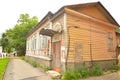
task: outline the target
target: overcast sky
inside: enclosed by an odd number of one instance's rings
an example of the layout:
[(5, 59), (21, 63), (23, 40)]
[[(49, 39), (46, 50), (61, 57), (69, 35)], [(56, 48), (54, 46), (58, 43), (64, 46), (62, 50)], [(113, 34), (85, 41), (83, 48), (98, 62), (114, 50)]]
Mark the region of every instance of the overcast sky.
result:
[[(4, 32), (5, 32), (5, 30), (10, 28), (14, 27), (14, 26), (17, 22), (17, 21), (19, 18), (20, 14), (28, 13), (31, 16), (37, 16), (39, 20), (39, 21), (46, 15), (48, 11), (50, 11), (54, 13), (62, 7), (62, 6), (67, 5), (77, 4), (90, 2), (94, 2), (99, 1), (97, 0), (0, 0), (0, 34)], [(120, 5), (119, 0), (99, 0), (100, 1), (103, 5), (110, 13), (119, 24), (120, 24)]]

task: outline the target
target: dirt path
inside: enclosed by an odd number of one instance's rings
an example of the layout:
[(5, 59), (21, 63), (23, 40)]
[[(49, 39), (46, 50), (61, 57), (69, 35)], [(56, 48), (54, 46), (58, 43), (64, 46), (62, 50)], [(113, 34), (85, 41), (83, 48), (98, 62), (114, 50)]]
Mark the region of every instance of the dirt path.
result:
[(4, 79), (2, 80), (52, 80), (45, 72), (41, 71), (36, 68), (33, 67), (29, 64), (24, 61), (19, 59), (20, 58), (14, 58), (16, 59), (11, 59), (11, 60), (8, 65), (7, 69), (5, 73)]

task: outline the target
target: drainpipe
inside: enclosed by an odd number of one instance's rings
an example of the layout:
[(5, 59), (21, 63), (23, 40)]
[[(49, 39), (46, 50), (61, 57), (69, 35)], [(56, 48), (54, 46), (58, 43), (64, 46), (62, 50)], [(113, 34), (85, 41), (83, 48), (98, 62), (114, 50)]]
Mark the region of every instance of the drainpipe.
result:
[(50, 47), (50, 51), (49, 49), (50, 53), (50, 59), (51, 57), (50, 66), (51, 70), (53, 66), (53, 57), (52, 44), (52, 36), (49, 38), (51, 38), (50, 41), (51, 39), (50, 44), (51, 44)]
[(94, 66), (93, 65), (92, 53), (92, 44), (90, 42), (90, 53), (91, 63), (90, 67)]
[(90, 30), (90, 55), (91, 63), (90, 67), (94, 66), (93, 65), (93, 61), (92, 54), (92, 47), (91, 36), (92, 38), (91, 33), (91, 27), (92, 27), (90, 19), (89, 18)]

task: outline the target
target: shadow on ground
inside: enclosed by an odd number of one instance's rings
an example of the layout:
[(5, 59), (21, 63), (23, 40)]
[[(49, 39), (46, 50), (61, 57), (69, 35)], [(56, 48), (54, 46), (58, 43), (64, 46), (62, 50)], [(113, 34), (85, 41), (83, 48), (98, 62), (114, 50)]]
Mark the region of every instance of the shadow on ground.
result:
[(30, 77), (22, 79), (19, 80), (52, 80), (50, 79), (45, 76), (36, 76), (34, 77)]
[(19, 80), (38, 80), (36, 79), (41, 77), (38, 76), (34, 76), (36, 77), (30, 77), (22, 79)]

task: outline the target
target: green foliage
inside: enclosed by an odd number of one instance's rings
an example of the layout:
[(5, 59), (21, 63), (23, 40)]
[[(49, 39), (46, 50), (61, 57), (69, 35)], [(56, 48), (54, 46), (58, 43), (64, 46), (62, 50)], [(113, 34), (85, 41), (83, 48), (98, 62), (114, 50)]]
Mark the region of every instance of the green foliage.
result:
[(76, 70), (67, 70), (64, 74), (62, 80), (77, 80), (82, 77), (80, 73)]
[(83, 79), (84, 78), (91, 76), (90, 75), (89, 69), (85, 67), (80, 67), (82, 68), (78, 68), (78, 70), (80, 73)]
[(117, 27), (116, 32), (120, 33), (120, 29), (118, 28)]
[(38, 64), (33, 60), (31, 60), (30, 63), (33, 67), (38, 67), (40, 65)]
[(0, 80), (2, 80), (4, 73), (6, 69), (7, 65), (9, 61), (9, 58), (2, 58), (4, 59), (0, 59)]
[(18, 55), (25, 55), (26, 45), (26, 36), (31, 29), (38, 23), (38, 20), (36, 16), (34, 16), (30, 18), (29, 15), (30, 14), (21, 14), (19, 19), (18, 19), (17, 23), (12, 29), (6, 30), (6, 32), (2, 34), (2, 38), (1, 38), (0, 42), (3, 47), (4, 52), (9, 52), (7, 53), (13, 52), (14, 48), (15, 50), (16, 51)]
[(118, 67), (117, 63), (115, 63), (112, 65), (112, 69), (117, 71), (118, 69), (119, 71), (119, 65)]
[(103, 74), (103, 71), (99, 66), (95, 65), (97, 66), (93, 66), (93, 67), (90, 74), (95, 76), (99, 76)]
[(34, 67), (39, 67), (39, 63), (38, 65), (34, 60), (29, 60), (23, 56), (21, 56), (21, 59), (29, 63)]
[(1, 40), (0, 38), (0, 43), (3, 48), (4, 53), (5, 51), (9, 53), (11, 52), (10, 46), (11, 48), (10, 43), (10, 39), (9, 41), (8, 37), (6, 33), (3, 33), (2, 36)]
[(47, 66), (42, 66), (34, 61), (35, 60), (25, 58), (24, 56), (21, 56), (21, 59), (27, 62), (33, 66), (33, 67), (37, 67), (41, 68), (46, 71), (48, 71), (50, 68)]
[(64, 74), (62, 78), (62, 80), (78, 80), (80, 78), (85, 78), (91, 76), (99, 76), (103, 74), (103, 73), (102, 69), (98, 66), (94, 66), (94, 67), (90, 69), (85, 67), (81, 67), (73, 69), (67, 70)]
[(113, 72), (117, 72), (119, 69), (119, 65), (116, 64), (118, 63), (113, 63), (111, 66), (110, 71)]
[(40, 67), (46, 71), (48, 71), (50, 68), (47, 66), (42, 67), (42, 66)]

